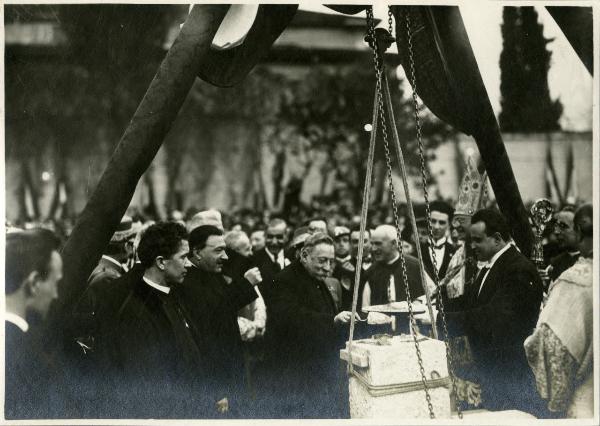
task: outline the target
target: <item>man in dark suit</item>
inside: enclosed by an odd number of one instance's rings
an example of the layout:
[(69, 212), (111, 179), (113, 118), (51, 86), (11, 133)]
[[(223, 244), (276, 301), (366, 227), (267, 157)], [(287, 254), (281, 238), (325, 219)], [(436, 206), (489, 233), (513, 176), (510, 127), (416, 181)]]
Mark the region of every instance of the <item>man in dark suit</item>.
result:
[[(343, 262), (336, 262), (336, 266), (333, 273), (333, 277), (337, 278), (340, 282), (341, 288), (341, 310), (351, 310), (354, 290), (355, 274), (356, 270), (360, 232), (359, 230), (354, 230), (350, 232), (350, 259)], [(371, 266), (371, 254), (370, 231), (366, 229), (364, 237), (363, 257), (361, 277), (361, 286), (364, 284), (366, 272)], [(336, 255), (337, 258), (337, 250)]]
[(239, 417), (244, 395), (244, 361), (242, 343), (237, 318), (239, 310), (259, 297), (254, 288), (261, 280), (260, 271), (256, 267), (246, 271), (242, 277), (235, 277), (228, 283), (223, 273), (223, 265), (227, 258), (225, 251), (226, 245), (222, 231), (215, 226), (203, 225), (196, 228), (191, 232), (189, 241), (191, 250), (190, 258), (191, 264), (184, 282), (178, 290), (179, 295), (190, 318), (199, 343), (206, 371), (209, 375), (209, 382), (215, 386), (211, 397), (223, 407), (231, 407), (230, 415)]
[(81, 298), (74, 307), (73, 336), (77, 345), (85, 354), (89, 351), (94, 351), (96, 346), (101, 343), (101, 328), (114, 316), (131, 289), (120, 287), (114, 287), (113, 282), (125, 274), (127, 269), (123, 266), (129, 258), (128, 245), (132, 245), (137, 232), (133, 226), (131, 217), (125, 215), (119, 224), (98, 264), (88, 279), (87, 287)]
[(114, 282), (131, 290), (118, 312), (110, 341), (113, 364), (109, 371), (110, 397), (112, 401), (110, 415), (118, 417), (145, 418), (202, 417), (216, 413), (214, 402), (207, 400), (203, 391), (206, 383), (202, 381), (203, 366), (198, 345), (190, 319), (186, 316), (174, 289), (183, 282), (187, 271), (189, 248), (185, 226), (175, 222), (163, 222), (150, 226), (143, 234), (138, 249), (139, 259), (144, 270), (143, 275), (132, 271)]
[(578, 245), (578, 240), (574, 224), (574, 212), (569, 209), (564, 209), (555, 214), (554, 230), (554, 234), (561, 253), (551, 259), (548, 268), (548, 274), (551, 281), (555, 281), (561, 274), (575, 264), (580, 255), (580, 251)]
[(284, 220), (276, 218), (270, 221), (265, 233), (265, 248), (254, 253), (251, 259), (254, 265), (259, 268), (263, 281), (259, 288), (263, 295), (267, 298), (271, 286), (275, 275), (291, 262), (285, 257), (284, 250), (287, 238), (287, 225)]
[(339, 312), (325, 281), (331, 274), (335, 261), (333, 242), (331, 238), (321, 233), (317, 233), (307, 238), (301, 251), (300, 260), (292, 263), (276, 276), (273, 292), (273, 305), (271, 326), (266, 332), (271, 334), (273, 343), (272, 364), (274, 380), (270, 389), (271, 395), (267, 402), (276, 410), (271, 414), (277, 417), (324, 418), (340, 416), (343, 405), (339, 398), (339, 351), (347, 335), (347, 326), (351, 318), (351, 313), (347, 311)]
[(481, 385), (483, 406), (491, 410), (504, 410), (515, 409), (529, 412), (539, 416), (543, 407), (535, 389), (535, 383), (525, 357), (523, 342), (535, 327), (542, 298), (542, 285), (535, 266), (508, 242), (510, 238), (509, 228), (503, 216), (495, 210), (485, 209), (475, 213), (472, 218), (470, 228), (471, 245), (478, 260), (488, 263), (479, 272), (474, 284), (467, 289), (464, 295), (451, 299), (445, 298), (445, 290), (442, 286), (442, 295), (445, 299), (446, 316), (451, 336), (467, 335), (472, 349), (475, 368), (473, 379)]
[(444, 201), (435, 201), (430, 204), (430, 215), (431, 227), (433, 238), (433, 246), (429, 240), (425, 243), (421, 243), (421, 250), (423, 258), (423, 264), (428, 277), (434, 283), (434, 264), (433, 257), (435, 254), (435, 271), (437, 271), (438, 279), (441, 280), (445, 277), (450, 260), (455, 250), (453, 245), (448, 241), (447, 237), (449, 228), (452, 221), (453, 211), (452, 207)]
[(5, 391), (4, 412), (6, 419), (21, 419), (61, 417), (68, 414), (74, 403), (65, 395), (67, 391), (62, 380), (64, 372), (56, 361), (57, 354), (48, 351), (42, 340), (27, 320), (30, 314), (37, 314), (40, 318), (45, 319), (51, 304), (57, 297), (57, 283), (62, 277), (62, 260), (58, 252), (59, 240), (48, 230), (32, 230), (11, 232), (6, 235), (5, 291), (6, 295), (5, 336)]

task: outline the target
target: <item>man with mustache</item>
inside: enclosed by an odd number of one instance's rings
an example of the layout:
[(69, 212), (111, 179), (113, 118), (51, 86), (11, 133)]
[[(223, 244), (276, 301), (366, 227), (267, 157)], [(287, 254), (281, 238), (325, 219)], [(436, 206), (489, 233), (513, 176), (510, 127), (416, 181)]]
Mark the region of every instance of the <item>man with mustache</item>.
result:
[(267, 330), (273, 341), (272, 365), (274, 378), (268, 403), (277, 411), (271, 414), (275, 417), (320, 418), (341, 417), (344, 407), (340, 398), (341, 393), (339, 377), (339, 351), (348, 333), (351, 311), (339, 311), (326, 281), (332, 273), (335, 263), (334, 241), (324, 233), (315, 233), (305, 240), (299, 258), (274, 277), (271, 324)]
[(185, 310), (190, 317), (203, 357), (204, 369), (210, 376), (208, 384), (214, 400), (218, 402), (223, 411), (227, 411), (230, 403), (232, 410), (231, 415), (237, 415), (243, 395), (244, 362), (242, 343), (237, 318), (239, 310), (253, 301), (258, 297), (254, 287), (263, 280), (257, 267), (253, 268), (244, 273), (243, 278), (235, 278), (229, 283), (223, 274), (223, 265), (228, 258), (225, 251), (226, 245), (222, 230), (212, 225), (202, 225), (192, 230), (189, 237), (191, 267), (179, 291)]
[(559, 248), (563, 252), (549, 260), (550, 264), (547, 270), (550, 280), (554, 281), (565, 271), (575, 264), (580, 255), (577, 236), (574, 225), (574, 219), (575, 213), (568, 209), (564, 209), (555, 214), (554, 233)]

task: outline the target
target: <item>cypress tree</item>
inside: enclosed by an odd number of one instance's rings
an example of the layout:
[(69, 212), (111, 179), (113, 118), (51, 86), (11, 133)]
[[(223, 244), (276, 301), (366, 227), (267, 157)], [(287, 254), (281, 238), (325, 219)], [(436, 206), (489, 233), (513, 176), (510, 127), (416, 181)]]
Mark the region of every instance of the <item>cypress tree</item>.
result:
[(501, 76), (501, 104), (502, 110), (499, 116), (499, 123), (502, 130), (509, 132), (543, 132), (560, 130), (559, 120), (562, 113), (562, 105), (559, 100), (551, 100), (548, 84), (548, 72), (550, 65), (551, 52), (545, 46), (553, 40), (543, 37), (543, 25), (538, 22), (538, 15), (533, 7), (505, 7), (503, 11), (503, 22), (502, 26), (503, 48), (500, 58)]

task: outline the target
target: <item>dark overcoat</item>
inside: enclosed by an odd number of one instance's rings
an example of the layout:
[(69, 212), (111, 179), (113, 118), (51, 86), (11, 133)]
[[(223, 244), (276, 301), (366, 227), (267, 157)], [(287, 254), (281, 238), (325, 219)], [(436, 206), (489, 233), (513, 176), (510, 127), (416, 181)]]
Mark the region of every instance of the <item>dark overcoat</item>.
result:
[(275, 276), (270, 307), (270, 322), (267, 331), (271, 349), (270, 364), (274, 380), (271, 384), (271, 396), (270, 403), (281, 408), (282, 412), (273, 415), (284, 417), (338, 417), (340, 413), (340, 385), (339, 377), (340, 369), (339, 350), (343, 345), (347, 332), (348, 326), (338, 326), (333, 322), (338, 310), (326, 283), (312, 277), (299, 261), (294, 261)]
[(244, 278), (234, 279), (231, 283), (227, 283), (223, 274), (206, 272), (193, 265), (188, 270), (185, 280), (176, 290), (186, 313), (191, 320), (207, 371), (214, 386), (218, 398), (229, 397), (233, 407), (235, 397), (241, 397), (244, 392), (244, 360), (241, 336), (237, 321), (238, 311), (257, 298), (257, 294), (252, 285)]
[(213, 402), (208, 396), (204, 379), (205, 370), (190, 319), (184, 313), (177, 296), (173, 290), (166, 294), (150, 286), (137, 274), (130, 273), (115, 282), (131, 290), (118, 312), (112, 332), (107, 335), (107, 341), (111, 341), (110, 352), (107, 356), (112, 360), (107, 371), (112, 389), (109, 390), (113, 403), (111, 416), (127, 418), (153, 418), (201, 417), (210, 416)]

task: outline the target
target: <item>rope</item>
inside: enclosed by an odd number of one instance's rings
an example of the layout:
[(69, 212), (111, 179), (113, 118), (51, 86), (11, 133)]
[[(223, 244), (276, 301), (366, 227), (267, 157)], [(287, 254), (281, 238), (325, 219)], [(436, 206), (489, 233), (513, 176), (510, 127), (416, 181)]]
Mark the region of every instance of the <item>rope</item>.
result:
[(378, 124), (378, 120), (379, 110), (377, 101), (379, 93), (379, 86), (377, 85), (375, 91), (372, 120), (372, 127), (367, 164), (367, 168), (364, 185), (361, 211), (360, 230), (356, 269), (355, 274), (355, 280), (353, 292), (352, 313), (350, 325), (350, 332), (348, 345), (349, 357), (349, 370), (351, 374), (353, 370), (352, 355), (352, 345), (354, 333), (357, 304), (361, 272), (362, 272), (363, 257), (364, 237), (368, 212), (368, 208), (370, 197), (371, 182), (372, 178), (374, 161), (375, 146)]
[(432, 324), (433, 338), (438, 339), (437, 329), (432, 307), (431, 302), (431, 297), (426, 282), (425, 273), (423, 265), (423, 259), (421, 249), (419, 242), (419, 235), (413, 206), (408, 185), (408, 178), (401, 145), (400, 143), (392, 107), (392, 104), (387, 77), (384, 73), (383, 78), (384, 83), (383, 87), (383, 91), (388, 111), (388, 117), (392, 131), (392, 136), (396, 151), (397, 160), (400, 166), (403, 184), (408, 210), (410, 220), (412, 228), (413, 238), (420, 267), (419, 269), (423, 288), (425, 293), (427, 305)]
[(368, 391), (373, 396), (385, 396), (403, 393), (405, 393), (441, 387), (449, 387), (451, 383), (450, 377), (448, 376), (441, 378), (426, 380), (424, 384), (422, 380), (397, 384), (383, 385), (372, 385), (363, 374), (355, 370), (353, 370), (352, 374)]

